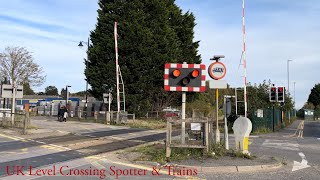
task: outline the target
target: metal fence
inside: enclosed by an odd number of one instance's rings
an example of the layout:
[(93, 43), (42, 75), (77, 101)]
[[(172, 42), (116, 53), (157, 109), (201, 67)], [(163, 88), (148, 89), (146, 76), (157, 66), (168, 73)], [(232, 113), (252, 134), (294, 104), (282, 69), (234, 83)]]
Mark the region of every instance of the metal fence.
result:
[[(280, 110), (275, 108), (274, 111), (274, 116), (273, 114), (273, 110), (272, 108), (268, 109), (264, 108), (266, 109), (255, 109), (254, 112), (250, 118), (251, 118), (252, 124), (252, 130), (253, 132), (258, 130), (261, 129), (266, 129), (273, 130), (273, 124), (275, 130), (279, 130), (281, 127), (282, 115)], [(274, 123), (273, 121), (274, 118)]]
[[(103, 111), (104, 112), (106, 110), (102, 110), (102, 102), (91, 103), (87, 103), (87, 108), (85, 108), (84, 103), (80, 102), (80, 104), (79, 104), (76, 102), (69, 102), (67, 108), (68, 106), (68, 111), (69, 117), (80, 117), (80, 118), (85, 116), (88, 117), (94, 117), (94, 113), (97, 112)], [(57, 116), (59, 111), (60, 107), (65, 106), (66, 106), (64, 101), (61, 102), (42, 102), (39, 107), (38, 105), (36, 108), (33, 108), (37, 115), (53, 116)]]
[[(27, 128), (29, 128), (31, 124), (29, 116), (29, 112), (24, 113), (26, 112), (13, 113), (9, 112), (6, 110), (1, 110), (0, 113), (0, 126), (3, 127), (12, 127), (17, 128), (22, 130), (23, 134), (26, 134)], [(13, 115), (13, 120), (12, 118)]]

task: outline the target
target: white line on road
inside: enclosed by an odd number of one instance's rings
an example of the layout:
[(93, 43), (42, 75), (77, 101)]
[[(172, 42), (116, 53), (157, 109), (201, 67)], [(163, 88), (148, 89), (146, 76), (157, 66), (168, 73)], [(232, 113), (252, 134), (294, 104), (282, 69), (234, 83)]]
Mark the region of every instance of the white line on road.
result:
[(262, 146), (264, 147), (280, 149), (287, 150), (298, 151), (299, 149), (299, 144), (291, 142), (292, 141), (284, 140), (279, 140), (267, 139), (263, 142)]
[(296, 161), (294, 161), (294, 163), (292, 171), (300, 170), (306, 168), (310, 167), (311, 166), (307, 165), (308, 161), (306, 160), (306, 156), (301, 152), (300, 151), (299, 155), (302, 159), (301, 163)]

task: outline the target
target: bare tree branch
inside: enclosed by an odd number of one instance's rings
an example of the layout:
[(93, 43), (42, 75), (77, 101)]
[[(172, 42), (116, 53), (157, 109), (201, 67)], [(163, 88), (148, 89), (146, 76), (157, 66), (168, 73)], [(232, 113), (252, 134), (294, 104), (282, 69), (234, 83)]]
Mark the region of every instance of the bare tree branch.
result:
[(42, 74), (44, 73), (41, 67), (32, 60), (34, 60), (32, 54), (23, 47), (6, 47), (4, 52), (0, 54), (0, 78), (3, 80), (6, 76), (6, 78), (10, 78), (11, 81), (16, 83), (17, 84), (21, 84), (28, 83), (32, 86), (39, 86), (43, 84), (45, 80), (46, 76)]

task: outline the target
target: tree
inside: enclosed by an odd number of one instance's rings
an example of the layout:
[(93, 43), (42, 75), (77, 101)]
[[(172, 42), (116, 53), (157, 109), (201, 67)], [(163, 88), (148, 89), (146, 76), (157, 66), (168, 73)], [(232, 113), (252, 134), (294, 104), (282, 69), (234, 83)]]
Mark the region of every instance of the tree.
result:
[(319, 104), (320, 106), (320, 84), (316, 84), (311, 90), (311, 93), (310, 93), (308, 98), (308, 102), (313, 104), (316, 108)]
[(64, 99), (66, 98), (66, 89), (64, 88), (62, 88), (60, 92), (60, 96)]
[(119, 22), (118, 31), (119, 39), (118, 43), (119, 55), (119, 63), (125, 86), (127, 106), (128, 111), (141, 115), (150, 110), (159, 110), (168, 104), (168, 103), (176, 93), (168, 93), (163, 90), (163, 84), (164, 64), (177, 62), (200, 63), (200, 56), (197, 54), (198, 42), (193, 42), (195, 19), (191, 13), (182, 14), (180, 8), (175, 5), (173, 0), (141, 0), (123, 1), (99, 0), (98, 19), (95, 30), (91, 32), (92, 45), (89, 48), (89, 59), (86, 67), (85, 74), (88, 81), (92, 88), (90, 92), (95, 97), (101, 99), (103, 94), (110, 89), (116, 89), (114, 37), (113, 37), (115, 21)]
[[(86, 95), (86, 91), (78, 91), (80, 92), (72, 93), (73, 96), (85, 96)], [(88, 93), (88, 95), (89, 95), (89, 94)]]
[(35, 94), (39, 95), (45, 95), (45, 93), (43, 92), (39, 92)]
[(34, 95), (35, 93), (31, 88), (29, 83), (24, 83), (23, 86), (23, 94), (26, 95)]
[(4, 52), (0, 54), (0, 72), (1, 78), (5, 77), (10, 79), (14, 84), (22, 84), (27, 83), (32, 86), (37, 86), (41, 85), (45, 81), (45, 77), (43, 74), (42, 68), (37, 64), (32, 60), (34, 60), (32, 55), (31, 54), (26, 48), (22, 47), (6, 47)]
[(310, 92), (308, 99), (308, 103), (312, 103), (314, 106), (314, 113), (315, 111), (314, 116), (316, 118), (318, 118), (320, 114), (319, 110), (320, 100), (320, 84), (316, 84), (311, 90), (311, 94)]
[(45, 88), (45, 94), (48, 95), (58, 96), (59, 94), (58, 93), (58, 89), (54, 86), (49, 86)]

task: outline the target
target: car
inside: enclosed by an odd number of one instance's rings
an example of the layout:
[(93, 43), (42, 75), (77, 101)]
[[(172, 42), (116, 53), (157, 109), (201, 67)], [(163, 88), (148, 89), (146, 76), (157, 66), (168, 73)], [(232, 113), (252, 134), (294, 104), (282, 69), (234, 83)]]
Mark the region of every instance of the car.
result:
[(172, 117), (179, 117), (179, 113), (177, 112), (166, 112), (164, 115), (165, 118)]

